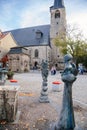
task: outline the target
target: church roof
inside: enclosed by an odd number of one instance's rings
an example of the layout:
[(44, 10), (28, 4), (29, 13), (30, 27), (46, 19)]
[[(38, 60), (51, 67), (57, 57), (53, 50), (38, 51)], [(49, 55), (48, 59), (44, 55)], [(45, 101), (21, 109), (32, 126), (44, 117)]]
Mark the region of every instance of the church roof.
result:
[(55, 0), (54, 3), (54, 8), (60, 8), (64, 7), (64, 1), (62, 0)]
[(62, 0), (54, 0), (54, 5), (49, 8), (51, 9), (55, 9), (60, 8), (64, 8), (64, 1)]
[(32, 27), (24, 28), (8, 31), (11, 32), (14, 38), (19, 46), (27, 46), (25, 47), (32, 46), (39, 46), (46, 45), (50, 45), (49, 39), (50, 37), (49, 38), (50, 32), (50, 25), (40, 25), (42, 26), (38, 26)]
[(27, 49), (23, 47), (13, 47), (13, 49), (12, 47), (8, 53), (9, 54), (19, 54), (23, 53), (27, 55), (30, 55), (28, 53), (28, 49)]

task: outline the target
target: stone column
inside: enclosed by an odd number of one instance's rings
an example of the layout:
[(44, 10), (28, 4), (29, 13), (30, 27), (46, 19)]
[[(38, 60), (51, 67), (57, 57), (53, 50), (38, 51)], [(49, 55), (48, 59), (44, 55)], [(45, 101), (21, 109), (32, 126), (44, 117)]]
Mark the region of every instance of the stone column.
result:
[(18, 108), (18, 92), (19, 86), (5, 85), (1, 86), (0, 87), (0, 107), (1, 105), (0, 110), (0, 121), (3, 121), (4, 120), (8, 122), (12, 122), (15, 121)]
[(70, 54), (66, 54), (64, 57), (65, 64), (65, 68), (61, 76), (62, 78), (63, 83), (64, 81), (64, 89), (63, 98), (62, 109), (60, 115), (59, 122), (58, 120), (55, 126), (54, 126), (53, 130), (74, 130), (75, 126), (74, 113), (73, 108), (72, 93), (72, 87), (73, 83), (76, 79), (77, 71), (76, 67), (74, 63), (72, 63), (72, 56)]
[(42, 83), (42, 87), (41, 94), (39, 100), (39, 102), (44, 103), (49, 103), (48, 95), (48, 91), (46, 90), (48, 90), (47, 83), (48, 71), (49, 71), (48, 68), (48, 62), (43, 60), (42, 61), (41, 67), (42, 79), (43, 79)]

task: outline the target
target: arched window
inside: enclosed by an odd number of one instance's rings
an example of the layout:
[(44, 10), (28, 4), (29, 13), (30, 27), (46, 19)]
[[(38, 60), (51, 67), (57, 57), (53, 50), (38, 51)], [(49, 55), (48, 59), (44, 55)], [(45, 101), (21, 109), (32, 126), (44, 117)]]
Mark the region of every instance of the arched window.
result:
[(60, 11), (58, 9), (55, 13), (55, 18), (60, 18)]
[(37, 49), (35, 51), (35, 57), (38, 58), (39, 53)]

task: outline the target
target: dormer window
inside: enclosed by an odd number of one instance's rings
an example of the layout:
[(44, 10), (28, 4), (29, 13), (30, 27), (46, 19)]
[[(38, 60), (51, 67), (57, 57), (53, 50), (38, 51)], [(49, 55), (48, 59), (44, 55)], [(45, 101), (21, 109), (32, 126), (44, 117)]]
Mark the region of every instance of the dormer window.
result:
[(39, 30), (37, 30), (36, 33), (36, 38), (39, 39), (43, 36), (43, 33)]
[(60, 11), (58, 9), (55, 13), (55, 18), (60, 18)]

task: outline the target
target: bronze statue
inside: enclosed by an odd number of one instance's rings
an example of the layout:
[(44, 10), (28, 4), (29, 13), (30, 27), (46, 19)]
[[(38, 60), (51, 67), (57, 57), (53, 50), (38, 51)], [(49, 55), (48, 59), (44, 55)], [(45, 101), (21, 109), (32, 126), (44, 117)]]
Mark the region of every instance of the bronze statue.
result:
[(42, 60), (41, 69), (42, 79), (43, 79), (42, 83), (42, 87), (41, 94), (39, 100), (39, 102), (44, 103), (49, 103), (48, 94), (47, 89), (48, 91), (47, 83), (47, 79), (49, 71), (48, 68), (48, 64), (47, 60)]
[(42, 61), (41, 68), (42, 76), (43, 80), (47, 81), (48, 73), (48, 62), (43, 60)]
[(8, 71), (7, 72), (7, 68), (3, 67), (3, 63), (0, 62), (0, 85), (4, 85), (6, 80), (5, 74), (6, 75)]
[(62, 78), (63, 83), (64, 81), (64, 88), (63, 99), (62, 110), (60, 116), (60, 118), (56, 125), (54, 126), (54, 130), (74, 130), (75, 126), (74, 113), (73, 107), (72, 94), (72, 85), (75, 80), (76, 80), (77, 70), (75, 65), (72, 61), (73, 57), (71, 56), (73, 55), (67, 54), (64, 56), (65, 68), (61, 76)]

